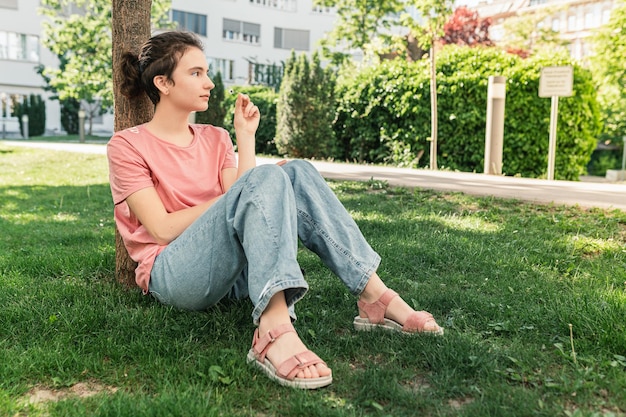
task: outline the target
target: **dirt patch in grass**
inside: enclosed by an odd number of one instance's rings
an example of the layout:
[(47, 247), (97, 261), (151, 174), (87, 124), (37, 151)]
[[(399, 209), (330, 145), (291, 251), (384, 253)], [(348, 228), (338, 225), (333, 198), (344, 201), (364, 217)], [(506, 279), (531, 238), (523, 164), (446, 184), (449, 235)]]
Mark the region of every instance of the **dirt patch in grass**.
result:
[(466, 405), (470, 404), (474, 402), (474, 399), (470, 397), (464, 397), (466, 398), (456, 399), (452, 399), (448, 401), (449, 406), (454, 409), (458, 410), (462, 408)]
[(69, 387), (61, 389), (50, 389), (45, 387), (37, 386), (33, 387), (25, 396), (25, 398), (28, 403), (35, 404), (53, 401), (58, 401), (70, 397), (84, 398), (93, 396), (104, 392), (109, 393), (113, 393), (117, 392), (118, 388), (104, 385), (94, 381), (86, 381), (77, 383)]
[(417, 375), (415, 378), (400, 383), (401, 388), (410, 394), (419, 395), (431, 389), (431, 386), (428, 381), (426, 377)]

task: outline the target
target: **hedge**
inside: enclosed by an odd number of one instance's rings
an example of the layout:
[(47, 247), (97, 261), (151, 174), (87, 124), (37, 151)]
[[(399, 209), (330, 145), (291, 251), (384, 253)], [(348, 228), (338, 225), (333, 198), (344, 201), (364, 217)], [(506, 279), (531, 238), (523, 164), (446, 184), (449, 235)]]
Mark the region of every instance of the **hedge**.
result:
[[(524, 60), (493, 48), (474, 48), (446, 46), (439, 52), (437, 64), (438, 124), (438, 163), (441, 168), (470, 172), (483, 172), (488, 77), (493, 74), (507, 77), (503, 155), (503, 170), (505, 174), (527, 177), (546, 177), (551, 99), (537, 97), (541, 68), (545, 66), (573, 65), (574, 71), (574, 96), (559, 99), (558, 135), (555, 168), (555, 179), (576, 180), (583, 173), (596, 145), (596, 138), (600, 131), (600, 113), (590, 72), (563, 56), (541, 56)], [(408, 63), (399, 59), (363, 69), (350, 76), (340, 77), (337, 87), (337, 115), (334, 127), (341, 152), (334, 157), (363, 162), (386, 163), (416, 167), (428, 166), (430, 127), (430, 76), (427, 61)]]
[(224, 101), (224, 107), (226, 110), (226, 115), (224, 121), (224, 126), (229, 132), (234, 143), (236, 143), (236, 138), (233, 123), (233, 114), (235, 102), (238, 93), (242, 93), (247, 94), (259, 109), (261, 117), (260, 125), (256, 133), (256, 151), (258, 154), (273, 155), (278, 155), (275, 142), (276, 130), (276, 107), (278, 95), (273, 88), (264, 86), (239, 86), (232, 89), (233, 93), (226, 94)]

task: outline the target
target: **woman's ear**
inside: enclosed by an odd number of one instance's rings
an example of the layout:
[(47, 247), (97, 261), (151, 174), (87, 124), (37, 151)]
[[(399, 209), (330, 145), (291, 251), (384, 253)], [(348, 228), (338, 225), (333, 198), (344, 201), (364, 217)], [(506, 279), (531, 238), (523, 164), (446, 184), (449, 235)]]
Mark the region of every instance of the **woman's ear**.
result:
[(154, 84), (161, 93), (166, 95), (169, 94), (169, 82), (166, 76), (162, 75), (158, 75), (153, 78), (153, 82)]

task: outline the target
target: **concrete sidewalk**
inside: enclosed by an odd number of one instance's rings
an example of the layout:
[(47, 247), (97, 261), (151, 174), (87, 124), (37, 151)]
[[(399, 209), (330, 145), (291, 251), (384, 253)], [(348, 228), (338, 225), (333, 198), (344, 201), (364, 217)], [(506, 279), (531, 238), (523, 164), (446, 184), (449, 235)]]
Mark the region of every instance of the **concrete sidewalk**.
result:
[[(552, 181), (537, 179), (509, 177), (470, 173), (387, 167), (380, 166), (312, 161), (321, 174), (328, 179), (366, 181), (371, 179), (385, 181), (394, 186), (403, 186), (437, 190), (461, 192), (474, 195), (502, 197), (534, 202), (573, 205), (584, 207), (595, 207), (626, 210), (626, 182), (617, 183), (582, 181)], [(3, 146), (23, 146), (63, 151), (105, 154), (105, 146), (101, 144), (82, 144), (18, 141), (4, 141), (0, 141)], [(276, 163), (280, 158), (259, 158), (258, 164)]]

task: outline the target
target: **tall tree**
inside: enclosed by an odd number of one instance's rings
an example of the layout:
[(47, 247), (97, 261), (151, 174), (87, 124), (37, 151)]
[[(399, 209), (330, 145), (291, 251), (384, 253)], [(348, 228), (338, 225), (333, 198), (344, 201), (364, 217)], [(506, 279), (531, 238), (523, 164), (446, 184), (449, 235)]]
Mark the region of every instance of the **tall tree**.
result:
[[(431, 142), (430, 163), (431, 169), (437, 169), (437, 108), (435, 43), (444, 35), (443, 27), (452, 12), (454, 0), (314, 0), (316, 4), (335, 8), (339, 18), (333, 29), (322, 42), (325, 56), (329, 56), (329, 47), (366, 51), (377, 47), (380, 52), (385, 52), (385, 48), (397, 49), (390, 56), (397, 56), (398, 44), (404, 44), (406, 49), (402, 53), (410, 57), (421, 56), (420, 50), (428, 50), (431, 64)], [(406, 32), (407, 27), (409, 34), (399, 35), (402, 31)], [(417, 48), (413, 41), (416, 40)], [(347, 56), (344, 52), (343, 59)]]
[(626, 66), (624, 62), (626, 55), (626, 0), (620, 0), (616, 5), (607, 24), (601, 28), (593, 38), (593, 45), (594, 53), (590, 59), (595, 80), (598, 85), (599, 98), (604, 118), (604, 135), (609, 140), (619, 143), (626, 135)]
[(452, 16), (444, 26), (444, 34), (441, 40), (443, 44), (452, 44), (472, 46), (483, 45), (492, 47), (493, 43), (489, 37), (489, 29), (491, 22), (490, 18), (481, 19), (477, 11), (473, 11), (464, 6), (456, 8)]
[(413, 7), (418, 13), (417, 17), (411, 13), (404, 13), (401, 19), (401, 23), (410, 30), (417, 40), (422, 49), (429, 50), (430, 70), (431, 123), (430, 152), (430, 169), (434, 170), (438, 169), (437, 162), (437, 155), (438, 125), (436, 67), (436, 44), (441, 39), (444, 34), (444, 26), (452, 13), (454, 0), (406, 0), (405, 5)]
[(294, 157), (315, 158), (324, 158), (330, 156), (335, 137), (332, 128), (334, 116), (334, 90), (335, 82), (333, 74), (330, 70), (323, 69), (320, 62), (319, 53), (314, 53), (310, 61), (304, 53), (297, 57), (293, 51), (285, 66), (285, 71), (279, 92), (277, 106), (276, 147), (281, 154)]
[[(151, 36), (151, 25), (150, 21), (152, 0), (146, 0), (136, 1), (118, 0), (111, 1), (112, 8), (111, 21), (113, 78), (113, 91), (115, 106), (115, 118), (114, 127), (116, 131), (149, 121), (154, 113), (154, 108), (148, 97), (131, 101), (122, 95), (119, 87), (122, 80), (122, 75), (117, 64), (123, 54), (128, 50), (139, 54), (139, 47)], [(116, 278), (119, 282), (129, 285), (134, 284), (134, 280), (136, 264), (130, 257), (124, 245), (119, 232), (116, 228), (115, 246), (116, 250)]]
[[(42, 43), (64, 62), (63, 69), (51, 67), (45, 68), (43, 73), (49, 80), (49, 84), (56, 92), (60, 100), (72, 98), (80, 101), (88, 116), (90, 134), (93, 117), (109, 110), (113, 104), (111, 38), (112, 1), (107, 0), (41, 0), (40, 14), (49, 17), (42, 23), (43, 29)], [(149, 9), (155, 26), (164, 26), (168, 18), (168, 13), (171, 0), (155, 0)], [(127, 6), (132, 7), (143, 6), (143, 2), (139, 0), (138, 5)]]
[(110, 17), (110, 2), (103, 0), (95, 0), (88, 3), (84, 0), (69, 1), (65, 0), (41, 0), (40, 14), (47, 16), (49, 20), (42, 21), (43, 31), (42, 43), (56, 55), (63, 58), (64, 68), (45, 68), (43, 73), (49, 80), (49, 84), (57, 93), (60, 100), (74, 98), (84, 103), (83, 109), (87, 112), (91, 134), (92, 119), (101, 111), (106, 111), (112, 105), (112, 91), (110, 75), (111, 52), (109, 23)]
[(350, 55), (347, 51), (359, 51), (363, 54), (376, 43), (381, 50), (394, 44), (394, 37), (391, 30), (398, 22), (398, 15), (403, 9), (403, 0), (313, 0), (315, 4), (336, 9), (337, 20), (333, 28), (320, 42), (324, 56), (329, 57), (334, 63), (339, 64), (349, 59)]
[(541, 50), (564, 48), (569, 43), (561, 38), (559, 32), (544, 24), (546, 20), (561, 10), (564, 6), (551, 6), (541, 8), (531, 12), (517, 15), (506, 20), (503, 25), (503, 38), (497, 43), (510, 53), (514, 53), (524, 58), (534, 54)]

